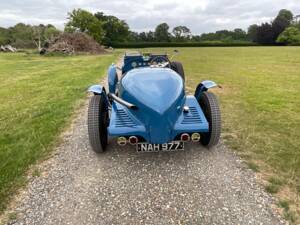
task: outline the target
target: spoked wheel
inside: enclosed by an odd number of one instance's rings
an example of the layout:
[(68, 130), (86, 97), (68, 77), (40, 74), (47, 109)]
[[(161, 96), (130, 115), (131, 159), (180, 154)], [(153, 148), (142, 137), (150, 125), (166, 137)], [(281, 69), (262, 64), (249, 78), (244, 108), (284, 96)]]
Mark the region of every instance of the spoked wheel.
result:
[(213, 93), (207, 92), (206, 91), (202, 93), (201, 97), (198, 101), (200, 106), (202, 109), (207, 120), (209, 124), (209, 132), (203, 133), (201, 133), (201, 137), (200, 142), (205, 146), (209, 148), (210, 148), (218, 144), (220, 138), (221, 130), (221, 115), (218, 102), (216, 97)]
[(107, 130), (109, 118), (107, 105), (105, 103), (105, 99), (100, 95), (94, 95), (91, 99), (89, 104), (88, 113), (88, 132), (90, 143), (92, 147), (92, 148), (96, 153), (100, 153), (104, 152), (108, 142), (108, 134)]
[(182, 78), (185, 82), (185, 75), (182, 63), (174, 61), (172, 62), (171, 63), (171, 69), (178, 73)]

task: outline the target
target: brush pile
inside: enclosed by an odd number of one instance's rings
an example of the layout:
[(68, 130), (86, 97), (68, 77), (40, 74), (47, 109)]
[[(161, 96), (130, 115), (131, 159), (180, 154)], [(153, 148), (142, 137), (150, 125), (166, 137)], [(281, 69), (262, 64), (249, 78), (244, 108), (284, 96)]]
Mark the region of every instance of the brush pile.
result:
[(81, 53), (94, 54), (98, 54), (105, 53), (104, 47), (100, 46), (93, 38), (86, 34), (84, 33), (76, 32), (74, 33), (64, 33), (60, 35), (56, 38), (52, 40), (49, 44), (48, 48), (42, 50), (41, 54), (43, 54), (47, 52), (57, 52), (67, 54), (69, 55)]

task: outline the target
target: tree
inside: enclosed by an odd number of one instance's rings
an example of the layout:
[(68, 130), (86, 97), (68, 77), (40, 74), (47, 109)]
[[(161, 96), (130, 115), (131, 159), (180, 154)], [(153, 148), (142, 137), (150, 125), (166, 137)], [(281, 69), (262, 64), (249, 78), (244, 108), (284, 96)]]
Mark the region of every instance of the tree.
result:
[(62, 32), (54, 27), (54, 26), (50, 24), (48, 25), (47, 25), (44, 31), (43, 36), (43, 42), (42, 46), (48, 48), (51, 41), (52, 40), (59, 36)]
[(219, 30), (221, 31), (216, 31), (215, 36), (216, 40), (223, 40), (229, 37), (230, 35), (231, 37), (231, 32), (227, 30)]
[(146, 33), (147, 39), (147, 41), (152, 42), (156, 41), (155, 40), (155, 33), (152, 31), (150, 31)]
[(103, 24), (102, 26), (105, 32), (105, 36), (103, 41), (105, 45), (110, 45), (114, 42), (126, 42), (129, 36), (129, 27), (127, 23), (123, 20), (121, 20), (114, 16), (106, 15), (105, 16), (103, 12), (99, 12), (95, 14), (95, 17)]
[(1, 40), (4, 40), (1, 37), (5, 35), (6, 39), (6, 40), (3, 44), (10, 44), (18, 48), (33, 48), (37, 47), (39, 50), (51, 39), (58, 35), (61, 32), (58, 30), (52, 25), (51, 24), (45, 25), (42, 24), (33, 26), (24, 24), (23, 23), (19, 23), (12, 27), (6, 29), (2, 32), (0, 27), (0, 43), (1, 45)]
[(214, 41), (219, 40), (219, 39), (216, 34), (217, 33), (203, 33), (200, 38), (201, 41)]
[(9, 29), (4, 28), (0, 27), (0, 45), (3, 45), (10, 44), (11, 40), (11, 38)]
[(216, 41), (227, 42), (242, 41), (246, 41), (247, 39), (247, 33), (243, 30), (241, 28), (237, 28), (232, 31), (226, 30), (221, 30), (217, 31), (214, 33), (205, 33), (200, 36), (201, 37), (197, 36), (192, 38), (193, 40), (204, 41)]
[(105, 35), (105, 33), (103, 29), (101, 21), (96, 18), (93, 14), (87, 11), (80, 9), (76, 9), (78, 10), (74, 10), (70, 13), (68, 19), (70, 21), (66, 24), (65, 31), (69, 32), (73, 32), (78, 31), (86, 33), (93, 37), (97, 42), (101, 43)]
[(178, 27), (174, 27), (172, 31), (173, 35), (175, 36), (175, 40), (178, 41), (182, 41), (186, 39), (189, 39), (191, 34), (191, 33), (190, 29), (185, 26), (176, 26)]
[(258, 25), (254, 24), (252, 25), (250, 25), (248, 29), (248, 34), (247, 32), (248, 37), (251, 41), (256, 43), (258, 40), (257, 36), (258, 34)]
[(293, 20), (293, 15), (291, 11), (284, 9), (282, 9), (274, 20), (272, 24), (273, 35), (273, 41), (275, 42), (280, 34), (288, 27), (290, 26)]
[(198, 42), (202, 41), (201, 36), (199, 35), (192, 35), (191, 40), (194, 42)]
[(43, 47), (49, 43), (51, 39), (52, 39), (59, 35), (61, 32), (54, 27), (54, 26), (50, 24), (46, 25), (41, 24), (37, 26), (32, 26), (32, 40), (40, 52), (42, 48)]
[(128, 41), (131, 42), (138, 42), (139, 40), (139, 34), (136, 32), (129, 31), (131, 32), (129, 32)]
[(156, 28), (154, 34), (156, 41), (163, 42), (169, 42), (170, 40), (170, 38), (169, 27), (167, 23), (161, 23), (163, 24), (159, 24)]
[(38, 26), (33, 26), (32, 28), (33, 32), (32, 35), (32, 39), (34, 43), (38, 49), (38, 51), (41, 51), (43, 39), (45, 30), (45, 26), (41, 24)]
[(293, 20), (292, 25), (293, 26), (299, 29), (300, 31), (300, 15), (296, 15)]
[(9, 31), (11, 35), (11, 39), (10, 43), (15, 47), (20, 48), (34, 48), (35, 46), (32, 36), (33, 34), (33, 30), (31, 26), (30, 25), (26, 25), (23, 23), (18, 23), (13, 27), (9, 28)]
[(146, 42), (148, 41), (147, 33), (146, 32), (142, 32), (138, 34), (138, 37), (139, 41)]
[(273, 37), (274, 39), (274, 36), (272, 27), (273, 26), (268, 23), (264, 23), (260, 25), (262, 26), (258, 26), (257, 31), (257, 42), (261, 44), (273, 44), (274, 42)]
[(248, 36), (251, 41), (256, 42), (262, 44), (271, 44), (275, 43), (278, 37), (286, 28), (290, 26), (293, 20), (293, 14), (289, 10), (283, 9), (281, 10), (280, 10), (277, 16), (271, 24), (267, 23), (264, 23), (259, 26), (255, 24), (250, 26), (248, 29)]
[(243, 30), (240, 28), (236, 28), (235, 30), (234, 28), (234, 32), (233, 30), (231, 37), (232, 35), (233, 40), (246, 40), (247, 38), (247, 33)]
[(293, 44), (299, 44), (300, 42), (300, 30), (295, 27), (288, 27), (280, 34), (277, 40), (278, 43)]
[(53, 25), (50, 24), (48, 25), (47, 26), (44, 33), (44, 38), (46, 42), (48, 42), (52, 39), (60, 35), (61, 33), (61, 31), (60, 31), (53, 26)]

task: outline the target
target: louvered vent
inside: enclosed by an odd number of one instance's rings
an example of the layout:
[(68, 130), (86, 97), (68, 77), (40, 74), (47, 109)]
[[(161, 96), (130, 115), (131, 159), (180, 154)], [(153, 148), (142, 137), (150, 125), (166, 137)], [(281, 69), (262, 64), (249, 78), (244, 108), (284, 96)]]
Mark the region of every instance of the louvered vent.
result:
[(200, 123), (202, 122), (199, 114), (196, 108), (197, 107), (191, 107), (188, 109), (190, 109), (189, 113), (184, 114), (184, 120), (183, 118), (182, 124), (191, 124)]
[(118, 109), (116, 113), (117, 116), (116, 121), (116, 127), (135, 127), (136, 125), (136, 124), (130, 117), (126, 112), (124, 109)]

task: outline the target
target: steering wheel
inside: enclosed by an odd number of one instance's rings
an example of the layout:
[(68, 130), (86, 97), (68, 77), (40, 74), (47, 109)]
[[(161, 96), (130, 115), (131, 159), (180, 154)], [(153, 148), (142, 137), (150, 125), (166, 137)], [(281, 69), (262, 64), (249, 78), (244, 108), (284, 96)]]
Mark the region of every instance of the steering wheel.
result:
[(171, 63), (169, 59), (167, 58), (169, 57), (163, 56), (158, 56), (154, 57), (150, 62), (150, 65), (155, 65), (154, 63), (156, 62), (159, 67), (159, 65), (163, 66), (165, 62), (165, 66), (168, 66), (166, 67), (171, 68)]

